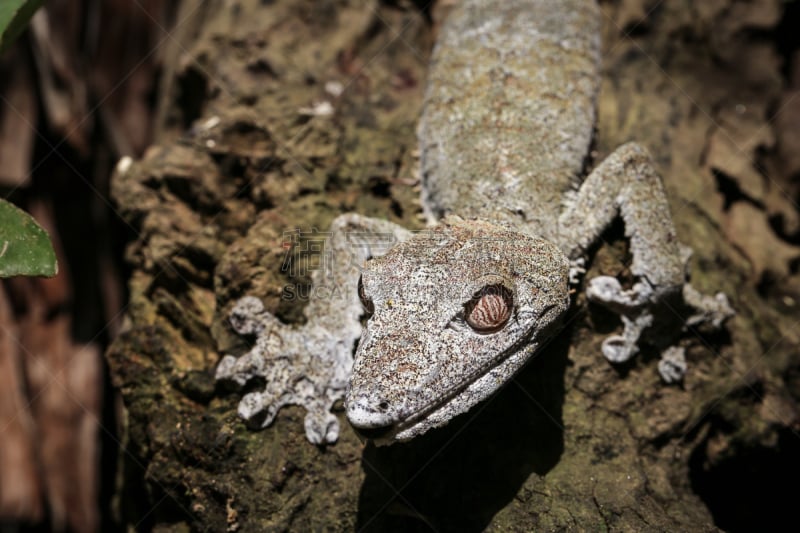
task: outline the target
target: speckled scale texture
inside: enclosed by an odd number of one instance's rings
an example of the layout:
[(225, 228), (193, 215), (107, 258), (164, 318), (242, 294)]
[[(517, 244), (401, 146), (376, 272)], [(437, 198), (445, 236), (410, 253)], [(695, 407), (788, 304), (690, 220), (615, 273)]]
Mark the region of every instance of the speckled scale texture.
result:
[(513, 0), (500, 2), (466, 1), (455, 7), (442, 27), (432, 58), (423, 115), (419, 131), (422, 153), (422, 169), (426, 208), (436, 218), (449, 213), (492, 220), (505, 220), (550, 239), (566, 192), (579, 186), (582, 167), (592, 139), (599, 74), (599, 12), (593, 0)]

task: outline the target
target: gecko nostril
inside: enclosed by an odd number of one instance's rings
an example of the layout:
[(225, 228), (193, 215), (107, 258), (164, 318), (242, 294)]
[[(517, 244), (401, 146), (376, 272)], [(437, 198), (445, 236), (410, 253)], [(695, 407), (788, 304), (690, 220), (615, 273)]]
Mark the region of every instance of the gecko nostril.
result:
[(384, 400), (385, 401), (381, 401), (378, 405), (379, 410), (383, 411), (384, 412), (389, 409), (389, 404), (388, 402)]

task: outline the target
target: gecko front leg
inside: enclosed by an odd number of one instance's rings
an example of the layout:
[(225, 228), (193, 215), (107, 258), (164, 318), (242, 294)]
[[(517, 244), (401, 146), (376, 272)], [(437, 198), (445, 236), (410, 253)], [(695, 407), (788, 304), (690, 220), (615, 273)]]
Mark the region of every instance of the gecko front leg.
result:
[[(616, 277), (600, 276), (588, 281), (587, 298), (621, 314), (624, 328), (622, 335), (609, 336), (603, 343), (602, 350), (607, 360), (617, 363), (626, 361), (638, 352), (639, 341), (643, 339), (660, 348), (664, 348), (686, 322), (709, 321), (718, 326), (734, 312), (721, 292), (714, 297), (703, 296), (686, 283), (685, 258), (679, 245), (661, 180), (647, 151), (637, 143), (628, 143), (617, 149), (590, 174), (559, 221), (559, 234), (562, 247), (573, 261), (582, 257), (618, 214), (622, 217), (633, 257), (631, 271), (637, 280), (631, 289), (623, 289)], [(658, 365), (663, 378), (668, 382), (680, 380), (686, 365), (664, 364)], [(680, 314), (688, 307), (695, 315), (687, 321)], [(676, 354), (673, 350), (668, 352), (669, 360), (674, 362)]]
[(243, 386), (252, 379), (261, 378), (266, 382), (263, 390), (246, 393), (240, 402), (237, 414), (255, 426), (265, 427), (270, 424), (282, 406), (289, 404), (302, 405), (307, 411), (304, 425), (307, 439), (315, 445), (336, 442), (339, 432), (338, 420), (330, 411), (334, 403), (343, 398), (351, 371), (353, 346), (361, 334), (361, 316), (364, 312), (357, 293), (357, 282), (363, 265), (368, 258), (381, 256), (395, 244), (408, 238), (410, 232), (390, 222), (350, 214), (335, 218), (325, 243), (319, 269), (312, 271), (312, 288), (305, 314), (308, 320), (303, 326), (293, 327), (282, 323), (264, 307), (261, 301), (253, 296), (245, 296), (236, 303), (230, 317), (234, 330), (243, 335), (255, 335), (256, 341), (251, 350), (238, 358), (232, 355), (225, 355), (217, 367), (216, 379)]

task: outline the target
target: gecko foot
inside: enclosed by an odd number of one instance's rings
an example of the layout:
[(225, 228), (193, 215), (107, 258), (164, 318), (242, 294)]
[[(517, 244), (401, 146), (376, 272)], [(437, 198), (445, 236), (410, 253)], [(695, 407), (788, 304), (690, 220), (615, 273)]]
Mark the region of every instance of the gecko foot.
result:
[(680, 249), (681, 259), (684, 266), (684, 271), (687, 282), (683, 284), (682, 294), (684, 303), (689, 306), (693, 313), (686, 321), (685, 327), (690, 327), (702, 324), (709, 324), (715, 329), (720, 328), (725, 321), (736, 314), (724, 292), (719, 292), (712, 296), (704, 295), (694, 288), (688, 281), (690, 274), (690, 260), (694, 251), (689, 247), (681, 244)]
[[(658, 366), (659, 374), (666, 383), (676, 383), (681, 381), (687, 370), (687, 364), (683, 347), (669, 346), (681, 330), (701, 324), (708, 324), (715, 329), (720, 328), (725, 321), (735, 314), (726, 296), (722, 293), (711, 296), (704, 295), (685, 282), (679, 290), (656, 290), (645, 280), (638, 282), (629, 290), (624, 290), (616, 277), (600, 276), (589, 280), (586, 291), (587, 297), (592, 301), (600, 304), (621, 316), (623, 327), (623, 335), (614, 335), (605, 339), (602, 345), (602, 352), (605, 358), (615, 364), (624, 363), (638, 353), (640, 340), (645, 337), (647, 342), (657, 347), (668, 346), (662, 353)], [(691, 315), (684, 320), (680, 316), (688, 311)]]
[(646, 304), (652, 300), (655, 291), (645, 282), (638, 282), (631, 290), (624, 290), (616, 278), (609, 276), (598, 276), (589, 281), (586, 291), (587, 297), (592, 301), (598, 303), (620, 315), (623, 323), (623, 334), (611, 336), (605, 339), (602, 345), (602, 352), (606, 359), (613, 363), (625, 363), (639, 351), (637, 344), (643, 332), (653, 324), (654, 318)]
[(712, 296), (703, 295), (688, 283), (683, 285), (683, 300), (692, 308), (694, 312), (686, 321), (686, 326), (689, 327), (705, 323), (709, 324), (716, 329), (720, 328), (725, 321), (735, 315), (735, 312), (731, 306), (727, 297), (724, 293), (719, 292)]
[(351, 363), (349, 347), (340, 349), (337, 343), (331, 344), (330, 339), (335, 337), (318, 324), (313, 322), (297, 328), (283, 324), (265, 308), (260, 299), (253, 297), (243, 297), (235, 305), (230, 315), (230, 323), (235, 331), (244, 335), (256, 335), (255, 343), (249, 351), (238, 357), (226, 354), (217, 366), (216, 380), (235, 383), (239, 388), (258, 378), (264, 381), (264, 390), (246, 393), (240, 401), (237, 412), (253, 428), (263, 428), (271, 425), (282, 406), (290, 404), (301, 405), (308, 411), (304, 423), (306, 437), (313, 444), (328, 444), (337, 441), (339, 433), (339, 421), (330, 411), (334, 403), (343, 397), (346, 383), (340, 376), (349, 374)]

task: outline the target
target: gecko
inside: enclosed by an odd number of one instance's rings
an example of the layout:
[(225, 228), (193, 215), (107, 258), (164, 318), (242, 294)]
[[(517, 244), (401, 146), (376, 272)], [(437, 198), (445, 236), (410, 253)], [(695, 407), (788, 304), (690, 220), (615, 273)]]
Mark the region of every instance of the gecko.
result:
[[(256, 426), (269, 425), (283, 404), (306, 406), (305, 431), (310, 443), (335, 443), (341, 428), (331, 408), (344, 397), (345, 416), (359, 435), (380, 445), (406, 441), (449, 422), (503, 387), (558, 331), (571, 302), (571, 287), (580, 284), (588, 254), (608, 225), (621, 216), (632, 256), (633, 286), (626, 288), (614, 277), (599, 276), (586, 281), (586, 298), (621, 316), (622, 332), (604, 339), (600, 352), (614, 365), (630, 360), (645, 343), (663, 351), (657, 369), (666, 383), (680, 382), (688, 368), (682, 348), (671, 345), (684, 327), (706, 321), (719, 328), (734, 313), (725, 295), (703, 296), (687, 282), (688, 253), (677, 240), (662, 181), (647, 150), (633, 141), (620, 147), (587, 174), (586, 170), (594, 132), (600, 77), (600, 12), (595, 0), (461, 0), (447, 15), (434, 48), (418, 132), (423, 211), (432, 224), (426, 231), (411, 232), (387, 221), (347, 213), (334, 220), (326, 245), (326, 265), (312, 274), (313, 286), (334, 288), (312, 297), (305, 311), (308, 322), (299, 328), (281, 324), (255, 296), (245, 296), (235, 304), (230, 320), (237, 333), (257, 336), (255, 347), (240, 357), (225, 355), (217, 368), (217, 378), (244, 385), (256, 376), (266, 380), (265, 390), (247, 393), (240, 401), (238, 414)], [(687, 308), (692, 314), (687, 321), (680, 317)]]

